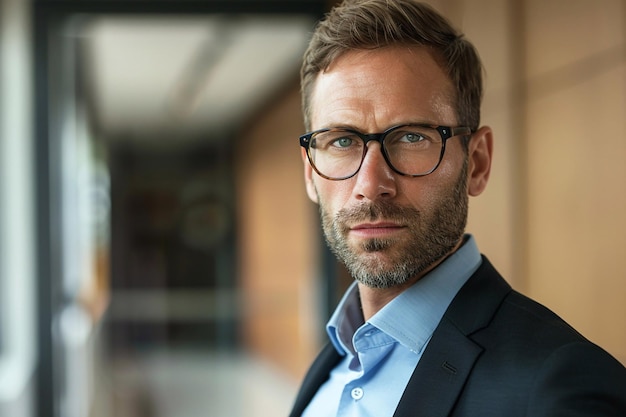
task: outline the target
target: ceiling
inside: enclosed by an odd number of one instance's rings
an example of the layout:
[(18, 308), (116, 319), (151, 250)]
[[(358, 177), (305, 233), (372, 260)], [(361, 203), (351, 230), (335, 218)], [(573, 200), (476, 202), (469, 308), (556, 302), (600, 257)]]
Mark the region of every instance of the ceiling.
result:
[(242, 124), (279, 89), (297, 76), (302, 55), (314, 23), (310, 16), (234, 15), (204, 15), (206, 16), (98, 17), (81, 26), (84, 88), (90, 104), (90, 119), (95, 123), (97, 136), (109, 140), (138, 141), (142, 143), (170, 145), (198, 140), (204, 141), (219, 140)]

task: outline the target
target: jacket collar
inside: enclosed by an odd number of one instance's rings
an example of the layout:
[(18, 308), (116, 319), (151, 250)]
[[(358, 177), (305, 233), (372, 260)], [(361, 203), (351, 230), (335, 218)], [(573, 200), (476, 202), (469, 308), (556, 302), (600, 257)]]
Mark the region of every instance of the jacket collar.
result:
[(410, 380), (393, 417), (413, 417), (417, 416), (444, 417), (449, 415), (476, 361), (484, 349), (474, 342), (469, 336), (483, 328), (487, 327), (505, 296), (510, 292), (511, 288), (497, 272), (484, 256), (482, 265), (459, 292), (451, 304), (436, 330)]
[[(475, 363), (483, 349), (470, 338), (472, 334), (488, 326), (499, 306), (511, 288), (484, 256), (482, 264), (456, 295), (434, 333), (405, 389), (395, 413), (393, 417), (444, 417), (449, 415)], [(314, 362), (303, 382), (292, 411), (290, 417), (300, 416), (319, 388), (328, 378), (331, 371), (342, 358), (329, 342)]]

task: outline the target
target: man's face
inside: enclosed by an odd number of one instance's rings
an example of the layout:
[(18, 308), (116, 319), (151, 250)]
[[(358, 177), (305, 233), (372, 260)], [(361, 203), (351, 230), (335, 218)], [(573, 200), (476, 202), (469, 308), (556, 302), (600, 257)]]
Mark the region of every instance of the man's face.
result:
[[(385, 162), (379, 143), (369, 142), (368, 150), (360, 170), (354, 177), (337, 182), (319, 177), (305, 160), (305, 176), (309, 197), (319, 204), (324, 233), (329, 246), (346, 265), (353, 277), (371, 288), (387, 288), (412, 283), (437, 264), (459, 245), (465, 228), (468, 202), (468, 170), (473, 169), (458, 137), (448, 141), (444, 158), (437, 170), (428, 176), (414, 178), (398, 175)], [(453, 104), (453, 88), (448, 78), (425, 48), (396, 46), (369, 51), (351, 51), (338, 58), (327, 71), (319, 74), (312, 93), (311, 110), (312, 130), (328, 127), (349, 127), (365, 133), (378, 133), (398, 124), (417, 123), (456, 126), (457, 122)]]

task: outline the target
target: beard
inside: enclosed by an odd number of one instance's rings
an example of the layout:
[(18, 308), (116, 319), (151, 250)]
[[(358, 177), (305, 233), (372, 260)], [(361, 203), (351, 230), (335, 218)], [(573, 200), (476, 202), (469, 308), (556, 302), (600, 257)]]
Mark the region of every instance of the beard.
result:
[[(467, 221), (468, 207), (468, 195), (466, 189), (468, 163), (466, 158), (460, 174), (453, 187), (439, 198), (428, 212), (411, 207), (401, 207), (383, 199), (340, 210), (333, 218), (320, 202), (320, 212), (325, 239), (330, 249), (346, 267), (353, 278), (368, 287), (382, 289), (405, 285), (413, 279), (422, 275), (450, 254), (462, 239)], [(402, 237), (376, 238), (367, 239), (352, 247), (348, 241), (349, 225), (364, 222), (372, 222), (378, 220), (392, 221), (405, 226), (409, 233), (408, 239), (404, 233)]]

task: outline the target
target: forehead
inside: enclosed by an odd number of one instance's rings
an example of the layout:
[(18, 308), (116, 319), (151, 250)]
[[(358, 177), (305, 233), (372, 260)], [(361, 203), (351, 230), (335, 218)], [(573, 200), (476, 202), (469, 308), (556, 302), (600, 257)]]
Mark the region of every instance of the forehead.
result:
[[(425, 47), (396, 45), (373, 50), (359, 50), (349, 51), (341, 55), (324, 71), (319, 73), (312, 91), (311, 102), (311, 125), (316, 128), (332, 125), (342, 124), (355, 125), (354, 127), (387, 127), (393, 123), (414, 122), (452, 123), (456, 121), (453, 103), (454, 91), (450, 80), (429, 49)], [(363, 123), (367, 126), (355, 126)]]

